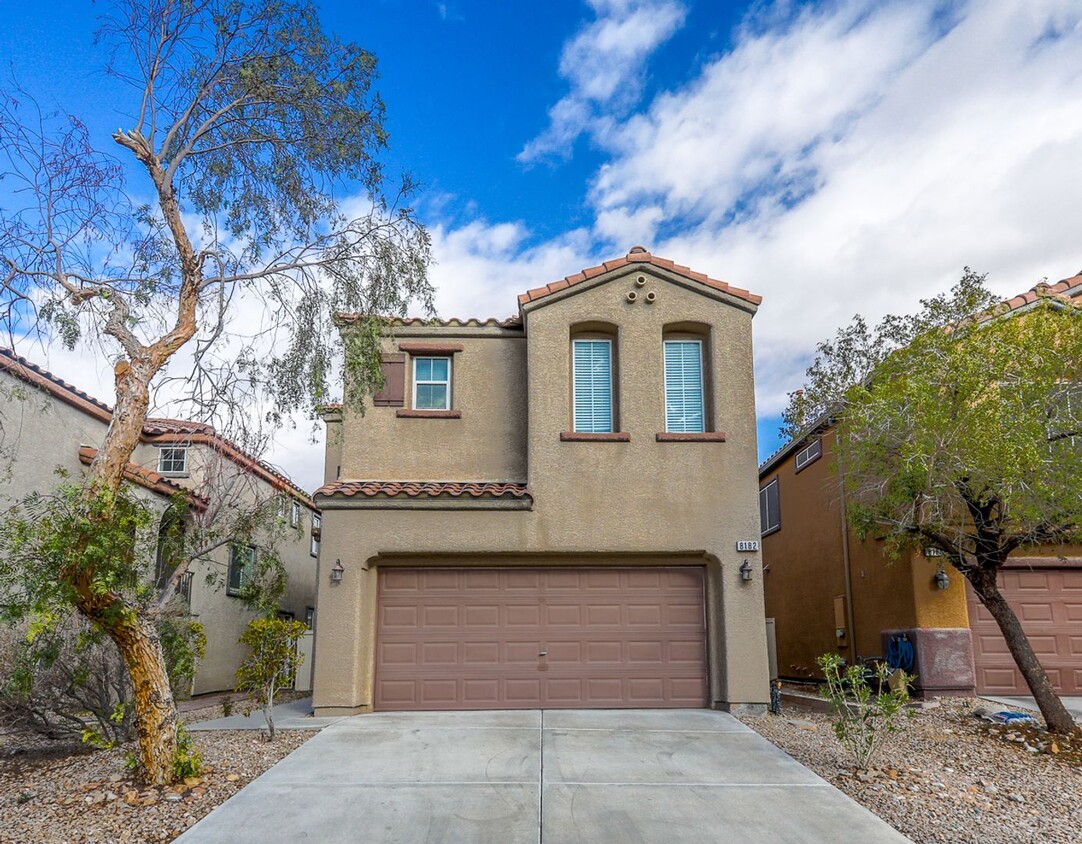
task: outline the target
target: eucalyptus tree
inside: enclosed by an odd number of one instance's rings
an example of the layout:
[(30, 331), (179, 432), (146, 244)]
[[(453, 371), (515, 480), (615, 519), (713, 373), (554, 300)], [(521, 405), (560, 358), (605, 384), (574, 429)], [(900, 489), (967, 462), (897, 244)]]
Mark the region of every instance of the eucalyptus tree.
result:
[(820, 344), (804, 390), (791, 396), (783, 431), (791, 435), (826, 416), (837, 425), (837, 447), (850, 506), (850, 521), (860, 536), (879, 536), (893, 557), (908, 548), (937, 547), (968, 582), (996, 622), (1050, 729), (1070, 733), (1076, 726), (1056, 694), (1015, 613), (998, 586), (997, 577), (1012, 551), (1029, 547), (1082, 542), (1082, 308), (1076, 301), (1039, 290), (1033, 306), (1011, 311), (984, 288), (984, 278), (968, 270), (950, 294), (924, 301), (916, 316), (889, 317), (873, 329), (859, 317), (832, 340)]
[[(67, 600), (117, 644), (132, 678), (143, 773), (151, 783), (169, 782), (177, 745), (176, 711), (153, 625), (124, 592), (124, 551), (108, 528), (126, 467), (148, 414), (154, 385), (175, 357), (184, 363), (185, 396), (208, 418), (240, 391), (261, 391), (273, 398), (272, 418), (298, 407), (310, 409), (324, 399), (338, 336), (332, 323), (335, 311), (400, 315), (412, 299), (431, 311), (428, 236), (407, 204), (414, 188), (407, 180), (387, 191), (379, 157), (387, 142), (374, 55), (323, 30), (314, 7), (304, 0), (115, 0), (97, 33), (112, 57), (104, 69), (118, 93), (114, 108), (129, 117), (110, 137), (98, 138), (78, 116), (41, 108), (32, 93), (13, 86), (0, 101), (0, 322), (15, 346), (31, 334), (72, 345), (95, 337), (113, 365), (116, 396), (113, 419), (84, 480), (82, 514), (65, 513), (63, 523), (72, 533), (52, 557)], [(378, 380), (377, 327), (355, 334), (347, 354), (362, 388)], [(96, 543), (99, 529), (111, 539)]]

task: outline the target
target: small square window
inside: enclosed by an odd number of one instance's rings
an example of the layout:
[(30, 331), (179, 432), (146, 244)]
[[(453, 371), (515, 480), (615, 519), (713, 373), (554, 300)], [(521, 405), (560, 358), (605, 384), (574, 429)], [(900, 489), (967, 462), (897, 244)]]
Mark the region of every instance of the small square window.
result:
[(451, 359), (447, 357), (415, 357), (414, 362), (414, 385), (413, 408), (417, 410), (449, 410), (451, 406)]
[(167, 475), (187, 475), (186, 459), (187, 447), (160, 447), (158, 458), (158, 472)]
[(252, 546), (232, 546), (231, 550), (227, 581), (227, 594), (232, 596), (239, 595), (249, 580), (253, 572), (256, 559), (256, 548)]

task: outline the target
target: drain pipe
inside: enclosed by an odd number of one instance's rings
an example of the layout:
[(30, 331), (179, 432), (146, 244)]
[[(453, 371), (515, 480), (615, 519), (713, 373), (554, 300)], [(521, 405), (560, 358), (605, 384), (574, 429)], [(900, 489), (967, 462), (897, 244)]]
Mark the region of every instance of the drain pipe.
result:
[(847, 515), (847, 506), (845, 486), (845, 476), (842, 457), (836, 446), (837, 442), (837, 434), (835, 430), (835, 453), (837, 457), (840, 498), (841, 520), (841, 532), (846, 602), (846, 611), (849, 636), (850, 664), (854, 666), (857, 662), (857, 634), (855, 626), (853, 600), (851, 564)]

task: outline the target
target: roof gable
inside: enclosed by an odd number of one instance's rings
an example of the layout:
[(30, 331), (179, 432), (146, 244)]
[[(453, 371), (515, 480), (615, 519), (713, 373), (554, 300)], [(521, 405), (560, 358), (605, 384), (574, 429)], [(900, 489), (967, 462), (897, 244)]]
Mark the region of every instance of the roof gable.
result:
[(634, 246), (625, 256), (605, 262), (600, 265), (588, 268), (542, 287), (532, 289), (518, 297), (520, 311), (531, 309), (537, 302), (606, 274), (626, 268), (632, 269), (642, 265), (655, 267), (683, 280), (693, 282), (692, 289), (698, 287), (703, 292), (721, 292), (756, 308), (762, 301), (762, 297), (713, 278), (667, 259), (652, 255), (643, 246)]

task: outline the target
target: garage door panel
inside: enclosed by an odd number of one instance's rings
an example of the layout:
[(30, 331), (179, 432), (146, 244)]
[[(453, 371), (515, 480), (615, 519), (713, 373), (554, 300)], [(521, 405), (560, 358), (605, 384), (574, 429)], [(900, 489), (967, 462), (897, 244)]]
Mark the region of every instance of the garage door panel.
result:
[[(1009, 570), (1000, 572), (999, 587), (1018, 617), (1037, 656), (1059, 694), (1076, 695), (1082, 693), (1082, 635), (1078, 635), (1078, 624), (1082, 622), (1082, 601), (1077, 590), (1082, 590), (1082, 570), (1076, 568), (1048, 569), (1035, 571)], [(968, 588), (969, 612), (973, 639), (978, 693), (1029, 695), (1028, 686), (1017, 669), (996, 623), (971, 590)]]
[(376, 709), (462, 709), (558, 707), (702, 707), (707, 698), (703, 570), (655, 568), (611, 569), (440, 569), (436, 578), (423, 571), (390, 570), (380, 575), (375, 703)]

